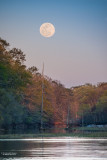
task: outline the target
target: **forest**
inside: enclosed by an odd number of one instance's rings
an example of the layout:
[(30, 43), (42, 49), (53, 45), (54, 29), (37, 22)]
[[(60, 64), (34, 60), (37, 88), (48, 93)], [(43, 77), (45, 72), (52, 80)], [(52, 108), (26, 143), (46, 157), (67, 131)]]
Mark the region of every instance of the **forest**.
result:
[(6, 129), (4, 130), (21, 128), (25, 129), (26, 128), (31, 128), (40, 129), (41, 123), (41, 116), (42, 94), (42, 83), (44, 80), (43, 97), (43, 128), (51, 128), (56, 126), (67, 127), (67, 125), (72, 128), (72, 126), (85, 126), (93, 124), (99, 125), (103, 125), (107, 124), (107, 82), (101, 82), (96, 85), (88, 84), (84, 84), (84, 85), (67, 88), (57, 80), (53, 80), (47, 76), (43, 76), (34, 65), (28, 69), (24, 63), (26, 61), (24, 53), (20, 49), (14, 48), (10, 49), (10, 45), (7, 41), (0, 38), (0, 129)]

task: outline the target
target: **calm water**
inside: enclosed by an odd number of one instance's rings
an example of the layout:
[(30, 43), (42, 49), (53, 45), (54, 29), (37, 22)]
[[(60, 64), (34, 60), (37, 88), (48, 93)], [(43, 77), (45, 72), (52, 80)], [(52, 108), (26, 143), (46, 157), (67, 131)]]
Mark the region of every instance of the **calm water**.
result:
[(34, 159), (39, 160), (107, 160), (107, 139), (100, 139), (74, 138), (66, 137), (63, 137), (59, 138), (49, 138), (29, 139), (9, 139), (5, 140), (1, 139), (0, 142), (0, 160), (36, 160)]

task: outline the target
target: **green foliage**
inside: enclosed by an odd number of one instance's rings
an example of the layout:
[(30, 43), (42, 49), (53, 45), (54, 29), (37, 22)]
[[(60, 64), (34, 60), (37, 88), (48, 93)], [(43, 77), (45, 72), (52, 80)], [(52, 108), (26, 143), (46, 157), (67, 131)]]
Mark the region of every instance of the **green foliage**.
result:
[(30, 83), (32, 75), (31, 74), (31, 73), (26, 70), (26, 67), (23, 63), (25, 59), (25, 56), (22, 51), (14, 48), (15, 49), (10, 50), (7, 48), (9, 45), (4, 39), (3, 41), (0, 37), (0, 123), (1, 127), (8, 128), (11, 126), (15, 127), (18, 123), (19, 124), (23, 123), (24, 119), (24, 115), (25, 111), (24, 107), (21, 103), (21, 96), (25, 87)]
[(98, 87), (87, 84), (83, 86), (76, 87), (72, 89), (73, 91), (73, 101), (72, 103), (73, 109), (72, 111), (75, 116), (75, 124), (77, 120), (80, 125), (97, 124), (105, 124), (107, 123), (107, 119), (105, 115), (107, 114), (107, 83), (101, 83), (97, 86)]
[(14, 126), (17, 126), (15, 125), (23, 123), (24, 107), (20, 104), (18, 103), (16, 95), (14, 95), (11, 91), (7, 91), (4, 89), (0, 89), (0, 108), (1, 122), (0, 120), (2, 127), (7, 128)]

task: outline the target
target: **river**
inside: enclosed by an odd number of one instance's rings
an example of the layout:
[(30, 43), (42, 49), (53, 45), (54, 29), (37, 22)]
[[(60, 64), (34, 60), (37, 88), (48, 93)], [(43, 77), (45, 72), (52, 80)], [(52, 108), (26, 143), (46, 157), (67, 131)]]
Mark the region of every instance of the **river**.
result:
[(107, 160), (107, 139), (80, 138), (62, 137), (55, 138), (51, 137), (49, 138), (45, 138), (41, 137), (43, 138), (29, 139), (0, 139), (0, 160), (45, 160)]

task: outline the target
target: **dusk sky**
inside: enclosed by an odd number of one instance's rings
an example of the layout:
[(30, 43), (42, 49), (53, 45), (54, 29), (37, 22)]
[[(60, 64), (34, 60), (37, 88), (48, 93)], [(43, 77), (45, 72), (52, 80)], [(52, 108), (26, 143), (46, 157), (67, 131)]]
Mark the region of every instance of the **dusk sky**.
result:
[[(15, 47), (21, 49), (26, 55), (26, 63), (27, 67), (36, 66), (39, 70), (39, 72), (42, 72), (42, 65), (44, 61), (45, 67), (45, 75), (59, 81), (67, 87), (70, 87), (80, 85), (87, 83), (97, 84), (99, 82), (107, 82), (107, 0), (0, 0), (0, 37), (8, 41), (11, 45), (11, 47)], [(48, 22), (53, 24), (55, 28), (55, 33), (52, 37), (48, 38), (41, 36), (39, 29), (42, 23), (46, 23), (44, 22)]]

